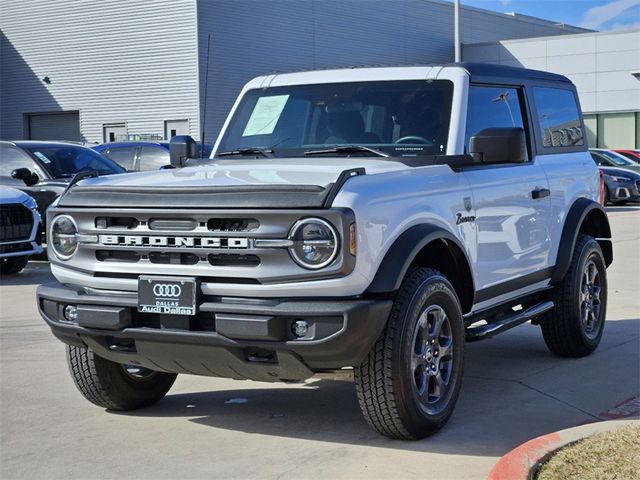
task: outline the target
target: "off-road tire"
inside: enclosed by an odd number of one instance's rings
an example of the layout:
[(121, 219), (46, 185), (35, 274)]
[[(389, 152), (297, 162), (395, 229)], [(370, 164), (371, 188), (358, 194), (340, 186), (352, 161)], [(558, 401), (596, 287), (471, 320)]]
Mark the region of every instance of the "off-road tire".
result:
[[(545, 343), (551, 352), (561, 357), (582, 357), (590, 354), (596, 349), (602, 337), (606, 315), (607, 295), (606, 265), (599, 245), (595, 239), (588, 235), (580, 234), (577, 239), (569, 269), (560, 283), (556, 286), (554, 294), (554, 308), (542, 318), (540, 323)], [(600, 282), (599, 305), (598, 319), (594, 322), (598, 328), (588, 333), (581, 317), (581, 287), (585, 268), (590, 261), (596, 266)]]
[[(452, 413), (461, 387), (464, 355), (464, 325), (459, 301), (453, 287), (439, 271), (426, 268), (414, 268), (407, 274), (395, 300), (385, 329), (362, 364), (354, 368), (354, 378), (360, 407), (367, 422), (376, 431), (391, 438), (407, 440), (417, 440), (433, 433), (444, 425)], [(427, 412), (413, 383), (415, 374), (409, 359), (416, 349), (414, 336), (422, 315), (430, 309), (441, 307), (448, 318), (450, 336), (452, 340), (452, 367), (447, 388), (437, 412)]]
[(23, 270), (26, 266), (28, 262), (28, 256), (19, 256), (15, 257), (8, 257), (0, 259), (0, 274), (5, 275), (18, 273)]
[(67, 361), (72, 378), (75, 384), (85, 398), (96, 405), (111, 410), (122, 411), (138, 409), (154, 404), (164, 397), (176, 379), (177, 375), (163, 372), (152, 372), (145, 378), (134, 378), (126, 372), (122, 365), (105, 359), (96, 355), (92, 350), (74, 346), (67, 346)]

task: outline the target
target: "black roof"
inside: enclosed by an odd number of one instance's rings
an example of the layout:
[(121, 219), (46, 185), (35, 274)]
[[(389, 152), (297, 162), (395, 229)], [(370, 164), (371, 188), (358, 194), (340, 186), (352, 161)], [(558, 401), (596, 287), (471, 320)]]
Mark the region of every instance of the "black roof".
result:
[(462, 62), (460, 63), (453, 63), (446, 66), (458, 66), (464, 68), (469, 74), (472, 81), (480, 81), (492, 78), (505, 78), (525, 80), (538, 80), (558, 82), (571, 83), (569, 79), (563, 75), (542, 71), (510, 66), (486, 63)]

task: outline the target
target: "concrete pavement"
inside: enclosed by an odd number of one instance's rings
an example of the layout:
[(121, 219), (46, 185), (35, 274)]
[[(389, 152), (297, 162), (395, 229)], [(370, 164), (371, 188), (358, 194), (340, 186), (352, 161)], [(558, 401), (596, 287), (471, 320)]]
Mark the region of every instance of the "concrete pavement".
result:
[(53, 337), (37, 313), (34, 297), (36, 285), (50, 279), (47, 262), (33, 262), (21, 275), (2, 278), (0, 303), (0, 477), (4, 479), (49, 478), (368, 478), (410, 478), (427, 476), (440, 479), (485, 478), (498, 458), (516, 446), (539, 435), (602, 419), (610, 408), (640, 394), (640, 208), (620, 207), (609, 209), (614, 236), (615, 263), (609, 271), (610, 287), (608, 317), (602, 344), (594, 354), (584, 359), (558, 359), (547, 351), (538, 328), (527, 323), (492, 339), (468, 345), (463, 390), (454, 415), (443, 431), (418, 443), (386, 440), (369, 429), (360, 415), (352, 383), (322, 380), (299, 385), (278, 385), (181, 375), (167, 397), (156, 406), (129, 414), (109, 413), (87, 402), (76, 390), (67, 372), (63, 345)]

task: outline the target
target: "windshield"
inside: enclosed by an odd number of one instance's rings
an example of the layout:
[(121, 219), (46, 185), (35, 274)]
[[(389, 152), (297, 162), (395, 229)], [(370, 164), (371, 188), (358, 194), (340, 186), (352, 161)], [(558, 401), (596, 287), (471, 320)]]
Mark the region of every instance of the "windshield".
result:
[[(251, 149), (269, 150), (277, 157), (299, 156), (310, 150), (329, 149), (339, 146), (364, 146), (371, 147), (393, 156), (407, 156), (444, 154), (446, 150), (453, 86), (451, 82), (442, 80), (364, 82), (287, 86), (247, 91), (235, 112), (217, 150), (218, 154), (228, 152), (243, 155), (256, 155)], [(365, 151), (342, 150), (347, 154), (372, 155)]]
[(93, 170), (97, 171), (100, 175), (105, 175), (126, 172), (123, 168), (111, 160), (103, 156), (89, 148), (79, 146), (67, 145), (43, 145), (39, 146), (23, 146), (22, 148), (30, 153), (39, 160), (40, 165), (48, 171), (52, 178), (61, 178), (70, 177), (81, 171)]
[(615, 164), (619, 166), (635, 166), (636, 164), (632, 161), (616, 153), (605, 150), (597, 150), (595, 151)]

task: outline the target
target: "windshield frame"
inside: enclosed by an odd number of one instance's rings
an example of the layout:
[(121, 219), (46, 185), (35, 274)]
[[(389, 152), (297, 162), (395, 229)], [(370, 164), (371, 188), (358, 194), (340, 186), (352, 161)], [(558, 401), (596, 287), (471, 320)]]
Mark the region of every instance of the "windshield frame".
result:
[[(245, 149), (259, 149), (271, 152), (275, 158), (297, 158), (304, 157), (306, 152), (344, 147), (364, 147), (361, 152), (336, 152), (333, 156), (353, 155), (379, 158), (383, 157), (366, 151), (367, 149), (379, 151), (391, 158), (424, 156), (445, 155), (451, 143), (456, 141), (451, 131), (454, 122), (453, 109), (456, 102), (456, 83), (451, 79), (408, 78), (404, 79), (343, 81), (282, 85), (265, 88), (257, 87), (246, 89), (235, 105), (212, 153), (210, 159), (258, 157), (251, 153), (218, 157), (218, 153), (227, 153)], [(419, 89), (425, 85), (431, 85), (440, 97), (433, 103), (425, 102), (418, 104), (422, 109), (422, 114), (426, 111), (436, 111), (439, 117), (432, 121), (437, 133), (430, 144), (420, 142), (402, 143), (348, 141), (342, 142), (328, 142), (329, 136), (321, 143), (301, 143), (311, 135), (310, 124), (315, 111), (319, 111), (322, 105), (326, 105), (328, 115), (328, 104), (313, 98), (315, 88), (321, 94), (324, 87), (338, 91), (342, 88), (357, 92), (357, 94), (346, 98), (348, 102), (358, 103), (359, 88), (373, 97), (375, 96), (375, 85), (388, 89), (390, 85), (397, 90), (399, 96), (423, 93)], [(245, 131), (259, 99), (283, 95), (292, 96), (294, 89), (303, 90), (300, 94), (301, 104), (308, 95), (306, 110), (301, 116), (292, 115), (287, 118), (300, 118), (303, 125), (293, 138), (300, 141), (292, 146), (280, 145), (285, 144), (292, 138), (275, 138), (275, 142), (254, 142), (240, 143)], [(416, 121), (421, 112), (411, 110), (412, 102), (385, 104), (377, 104), (374, 97), (369, 103), (362, 101), (363, 107), (384, 109), (383, 117), (386, 123), (384, 127), (388, 132), (391, 118), (397, 126), (391, 107), (398, 105), (398, 110), (404, 107), (405, 119), (414, 114), (414, 124), (427, 128), (427, 124)], [(279, 112), (275, 125), (267, 134), (271, 138), (279, 128), (282, 112)], [(406, 137), (415, 137), (415, 135), (400, 134), (396, 140)], [(371, 126), (367, 126), (365, 133), (373, 132)], [(281, 136), (289, 131), (285, 129)], [(406, 93), (401, 90), (406, 87)], [(395, 138), (395, 133), (389, 140)]]

